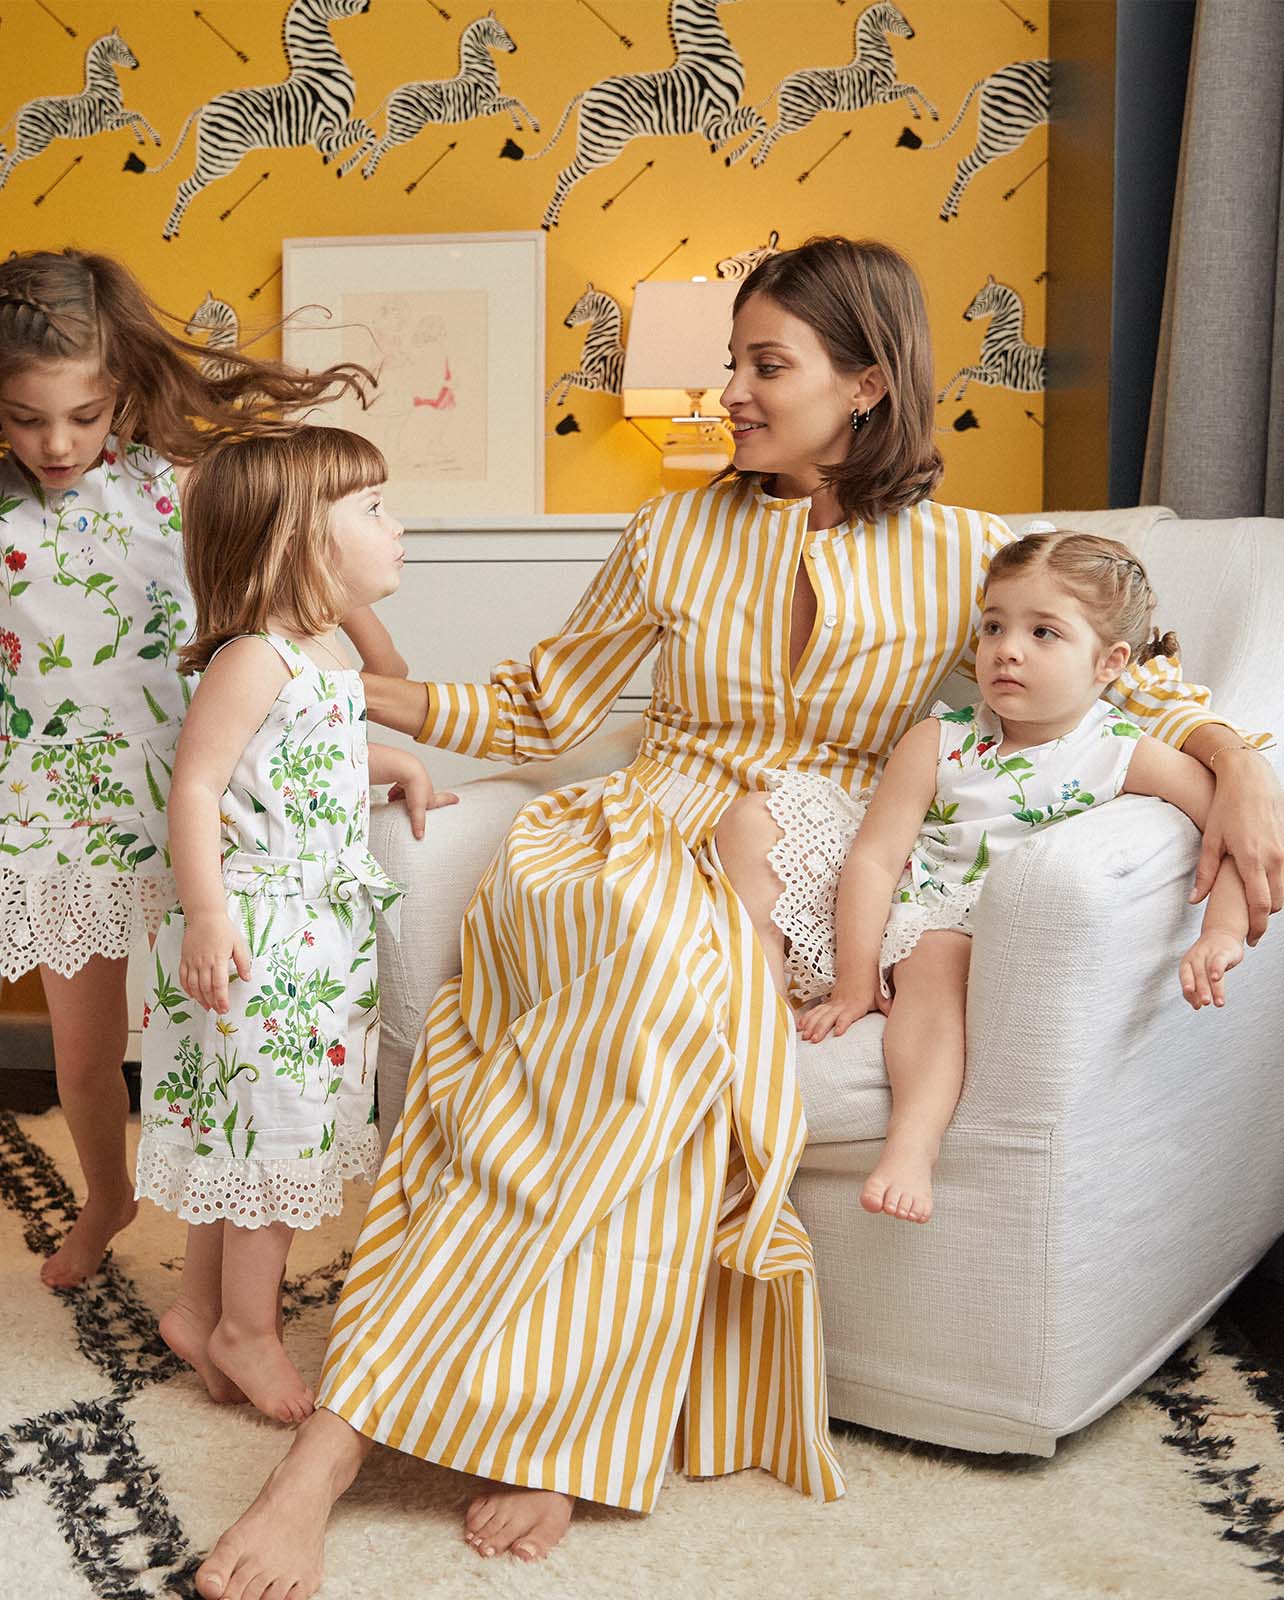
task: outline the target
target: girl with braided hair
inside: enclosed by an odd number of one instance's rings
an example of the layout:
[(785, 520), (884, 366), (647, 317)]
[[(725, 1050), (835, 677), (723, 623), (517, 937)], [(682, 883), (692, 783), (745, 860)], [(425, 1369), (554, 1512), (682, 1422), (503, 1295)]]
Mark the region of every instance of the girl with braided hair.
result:
[[(887, 1016), (883, 1048), (893, 1100), (884, 1152), (863, 1187), (865, 1210), (923, 1224), (932, 1217), (932, 1170), (963, 1084), (965, 1011), (972, 915), (992, 861), (1041, 829), (1126, 793), (1153, 795), (1181, 808), (1202, 831), (1214, 793), (1214, 776), (1195, 758), (1151, 737), (1100, 695), (1132, 664), (1180, 656), (1176, 636), (1151, 630), (1155, 599), (1141, 564), (1115, 541), (1077, 533), (1034, 533), (995, 552), (986, 578), (976, 660), (979, 702), (955, 711), (940, 703), (898, 742), (871, 797), (849, 794), (818, 774), (789, 774), (777, 788), (736, 801), (719, 825), (723, 859), (734, 885), (742, 878), (741, 860), (764, 850), (778, 894), (764, 899), (756, 890), (757, 874), (742, 888), (781, 992), (798, 1005), (797, 1030), (809, 1042), (837, 1034), (874, 1009)], [(1226, 856), (1208, 900), (1201, 936), (1181, 960), (1180, 983), (1191, 1006), (1224, 1005), (1224, 975), (1241, 961), (1249, 920), (1245, 892), (1232, 857)]]
[[(50, 1287), (70, 1287), (95, 1272), (111, 1238), (132, 1219), (137, 1207), (125, 1160), (126, 1089), (119, 1070), (127, 1039), (126, 958), (140, 925), (152, 936), (176, 898), (166, 827), (166, 794), (187, 693), (176, 659), (193, 617), (183, 564), (178, 477), (212, 442), (285, 430), (289, 413), (345, 390), (364, 395), (368, 374), (349, 366), (308, 374), (234, 352), (220, 378), (205, 377), (196, 365), (202, 350), (176, 335), (127, 269), (112, 258), (70, 250), (15, 254), (0, 264), (0, 433), (9, 451), (0, 464), (0, 585), (5, 611), (0, 637), (0, 976), (10, 980), (38, 967), (51, 1016), (59, 1094), (84, 1172), (88, 1200), (41, 1275)], [(368, 667), (405, 671), (380, 626), (365, 614), (350, 620)]]

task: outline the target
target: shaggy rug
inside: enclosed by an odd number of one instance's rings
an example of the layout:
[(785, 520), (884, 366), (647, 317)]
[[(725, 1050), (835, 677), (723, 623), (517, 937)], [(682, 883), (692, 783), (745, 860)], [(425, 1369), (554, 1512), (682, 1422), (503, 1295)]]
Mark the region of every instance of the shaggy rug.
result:
[[(1044, 1460), (971, 1456), (908, 1445), (861, 1429), (837, 1431), (850, 1493), (835, 1506), (811, 1505), (761, 1472), (704, 1482), (672, 1477), (652, 1517), (583, 1507), (565, 1544), (537, 1568), (504, 1557), (483, 1563), (461, 1540), (459, 1518), (472, 1482), (381, 1449), (333, 1516), (325, 1600), (428, 1595), (446, 1600), (662, 1597), (707, 1600), (754, 1593), (800, 1600), (1198, 1600), (1261, 1597), (1284, 1587), (1284, 1391), (1227, 1329), (1203, 1332), (1138, 1393)], [(148, 1206), (96, 1278), (79, 1290), (51, 1294), (38, 1283), (37, 1267), (73, 1213), (78, 1176), (63, 1118), (54, 1111), (38, 1118), (0, 1113), (0, 1567), (3, 1595), (62, 1600), (188, 1595), (199, 1555), (242, 1507), (289, 1442), (285, 1431), (243, 1408), (217, 1408), (159, 1341), (155, 1320), (176, 1286), (183, 1228)], [(358, 1192), (345, 1219), (298, 1238), (290, 1263), (287, 1340), (302, 1371), (315, 1374), (362, 1203)]]

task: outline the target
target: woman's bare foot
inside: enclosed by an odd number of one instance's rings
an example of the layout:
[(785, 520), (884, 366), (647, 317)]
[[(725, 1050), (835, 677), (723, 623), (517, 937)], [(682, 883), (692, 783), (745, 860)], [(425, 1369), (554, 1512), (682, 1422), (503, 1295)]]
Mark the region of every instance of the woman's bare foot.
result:
[(333, 1503), (347, 1490), (370, 1448), (370, 1442), (333, 1413), (321, 1409), (302, 1424), (285, 1459), (273, 1471), (251, 1507), (220, 1539), (196, 1574), (196, 1589), (203, 1600), (240, 1600), (247, 1594), (258, 1596), (270, 1589), (272, 1594), (303, 1600), (315, 1594), (321, 1583), (325, 1526)]
[(56, 1251), (45, 1262), (39, 1271), (42, 1282), (50, 1288), (68, 1288), (76, 1286), (95, 1274), (113, 1237), (133, 1221), (138, 1209), (137, 1201), (129, 1195), (118, 1199), (101, 1201), (92, 1196), (87, 1200), (78, 1217)]
[(885, 1214), (899, 1219), (920, 1223), (928, 1223), (933, 1213), (932, 1174), (935, 1157), (928, 1147), (917, 1143), (888, 1139), (882, 1156), (866, 1181), (860, 1196), (860, 1204), (867, 1212)]
[(482, 1557), (491, 1557), (511, 1549), (513, 1554), (526, 1561), (544, 1559), (568, 1530), (575, 1503), (574, 1497), (560, 1492), (496, 1484), (491, 1490), (471, 1502), (465, 1520), (465, 1539)]
[(209, 1359), (264, 1415), (284, 1423), (299, 1424), (313, 1411), (313, 1397), (275, 1333), (243, 1333), (229, 1326), (224, 1317), (210, 1333), (207, 1345)]
[(195, 1369), (205, 1385), (210, 1398), (219, 1404), (244, 1403), (248, 1396), (210, 1359), (208, 1345), (217, 1317), (186, 1301), (181, 1294), (159, 1319), (159, 1330), (167, 1346), (182, 1360)]

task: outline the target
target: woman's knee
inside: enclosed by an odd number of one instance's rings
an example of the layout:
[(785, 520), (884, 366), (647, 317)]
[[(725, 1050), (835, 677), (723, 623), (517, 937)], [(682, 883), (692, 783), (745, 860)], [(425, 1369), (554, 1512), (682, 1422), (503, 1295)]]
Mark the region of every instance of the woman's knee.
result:
[(779, 839), (781, 831), (770, 812), (767, 795), (759, 790), (739, 796), (724, 811), (715, 829), (715, 841), (724, 860), (729, 852), (734, 855), (749, 852), (765, 856), (767, 850)]

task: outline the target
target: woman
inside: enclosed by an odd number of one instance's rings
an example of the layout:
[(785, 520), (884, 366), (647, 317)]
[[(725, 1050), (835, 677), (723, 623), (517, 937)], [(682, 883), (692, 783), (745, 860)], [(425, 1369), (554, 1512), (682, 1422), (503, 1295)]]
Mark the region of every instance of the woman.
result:
[[(760, 264), (737, 295), (726, 403), (736, 436), (735, 473), (703, 490), (662, 497), (643, 508), (559, 636), (479, 685), (368, 681), (371, 716), (441, 746), (507, 760), (553, 756), (593, 730), (642, 656), (660, 646), (640, 754), (625, 771), (541, 797), (521, 812), (464, 919), (462, 976), (438, 993), (337, 1313), (315, 1413), (248, 1513), (221, 1540), (197, 1578), (203, 1596), (238, 1596), (270, 1581), (300, 1596), (320, 1583), (323, 1523), (374, 1440), (497, 1481), (468, 1511), (466, 1536), (480, 1553), (539, 1558), (563, 1535), (576, 1497), (649, 1510), (671, 1454), (692, 1475), (762, 1465), (805, 1492), (832, 1499), (844, 1488), (827, 1436), (823, 1353), (810, 1247), (786, 1194), (806, 1136), (794, 1077), (792, 1028), (745, 910), (729, 887), (713, 836), (730, 800), (788, 770), (815, 770), (852, 789), (870, 784), (899, 734), (925, 712), (944, 677), (973, 660), (981, 583), (992, 553), (1013, 537), (998, 519), (928, 502), (939, 477), (928, 331), (920, 287), (906, 261), (884, 245), (823, 238)], [(1258, 896), (1284, 897), (1282, 798), (1267, 765), (1252, 752), (1219, 758), (1214, 838), (1225, 836)], [(1242, 741), (1198, 704), (1201, 692), (1137, 676), (1127, 684), (1130, 715), (1198, 756)], [(1255, 860), (1244, 840), (1253, 826), (1270, 844)]]

